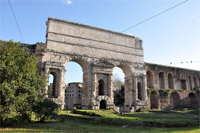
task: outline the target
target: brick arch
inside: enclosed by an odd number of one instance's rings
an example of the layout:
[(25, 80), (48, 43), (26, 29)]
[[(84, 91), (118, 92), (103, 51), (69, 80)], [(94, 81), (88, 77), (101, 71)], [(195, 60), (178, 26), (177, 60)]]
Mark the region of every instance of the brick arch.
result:
[(181, 101), (179, 93), (175, 91), (176, 92), (172, 92), (170, 96), (170, 105), (171, 105), (173, 109), (180, 108), (181, 106)]
[(159, 109), (159, 97), (158, 93), (154, 90), (152, 92), (151, 90), (150, 97), (150, 108), (153, 109)]
[(188, 104), (189, 108), (193, 108), (191, 109), (197, 108), (197, 98), (195, 94), (191, 92), (191, 93), (188, 94)]

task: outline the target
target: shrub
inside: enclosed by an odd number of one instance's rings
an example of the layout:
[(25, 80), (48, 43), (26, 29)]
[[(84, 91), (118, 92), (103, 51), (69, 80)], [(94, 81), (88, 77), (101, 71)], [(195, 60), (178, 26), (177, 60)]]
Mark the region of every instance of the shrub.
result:
[(54, 114), (54, 112), (57, 108), (58, 110), (58, 105), (54, 102), (52, 100), (45, 98), (47, 99), (43, 99), (45, 100), (41, 102), (40, 103), (33, 107), (33, 111), (35, 112), (36, 116), (39, 120), (41, 122), (45, 122), (43, 121), (50, 119)]

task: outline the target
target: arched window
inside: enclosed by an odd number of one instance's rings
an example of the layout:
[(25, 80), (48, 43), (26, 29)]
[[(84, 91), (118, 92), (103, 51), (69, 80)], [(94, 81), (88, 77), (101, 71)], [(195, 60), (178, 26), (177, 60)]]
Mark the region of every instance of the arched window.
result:
[(189, 76), (189, 86), (190, 88), (188, 89), (192, 90), (192, 85), (191, 76)]
[(147, 87), (150, 88), (154, 88), (153, 83), (153, 79), (154, 81), (153, 77), (153, 73), (151, 71), (147, 71)]
[(169, 73), (168, 76), (168, 87), (169, 89), (173, 89), (174, 88), (174, 84), (173, 77), (171, 73)]
[(197, 80), (195, 76), (194, 79), (194, 89), (197, 88)]
[(164, 74), (165, 73), (161, 72), (159, 74), (159, 81), (160, 89), (164, 89), (165, 88), (164, 81)]
[(99, 91), (98, 92), (99, 95), (104, 95), (104, 82), (101, 78), (101, 80), (99, 80), (98, 85), (99, 83), (98, 88)]
[(48, 97), (51, 98), (57, 98), (58, 96), (57, 81), (57, 77), (55, 72), (50, 72), (49, 77), (48, 93)]
[(139, 101), (140, 100), (143, 100), (142, 95), (142, 90), (141, 83), (139, 81), (137, 84), (138, 96)]

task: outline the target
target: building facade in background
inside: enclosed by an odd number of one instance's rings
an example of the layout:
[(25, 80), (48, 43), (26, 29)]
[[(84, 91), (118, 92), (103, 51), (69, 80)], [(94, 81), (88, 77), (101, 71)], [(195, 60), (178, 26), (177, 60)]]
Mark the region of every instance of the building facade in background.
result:
[(74, 83), (70, 83), (66, 86), (65, 95), (65, 108), (68, 109), (68, 108), (71, 109), (74, 107), (80, 108), (82, 103), (82, 90), (83, 86), (82, 83), (72, 82)]

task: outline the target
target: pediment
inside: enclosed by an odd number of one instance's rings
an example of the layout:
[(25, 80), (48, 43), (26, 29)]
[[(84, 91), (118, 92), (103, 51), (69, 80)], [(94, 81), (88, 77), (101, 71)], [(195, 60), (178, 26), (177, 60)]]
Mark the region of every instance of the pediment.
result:
[(101, 67), (113, 68), (115, 65), (106, 60), (99, 60), (101, 61), (95, 62), (91, 65)]

